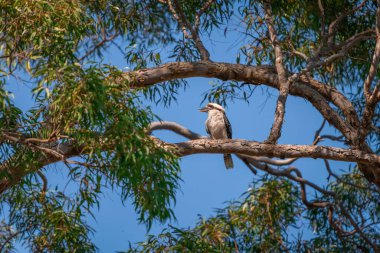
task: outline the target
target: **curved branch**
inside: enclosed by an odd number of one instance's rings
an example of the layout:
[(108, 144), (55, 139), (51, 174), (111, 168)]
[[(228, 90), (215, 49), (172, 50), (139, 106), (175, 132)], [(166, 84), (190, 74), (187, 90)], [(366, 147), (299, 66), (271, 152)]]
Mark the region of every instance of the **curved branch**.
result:
[[(256, 175), (256, 169), (252, 168), (251, 164), (257, 168), (265, 171), (273, 175), (280, 176), (285, 176), (294, 181), (299, 182), (301, 186), (301, 190), (302, 198), (305, 204), (309, 207), (324, 207), (329, 204), (322, 202), (311, 202), (307, 201), (306, 193), (305, 184), (308, 185), (316, 190), (328, 195), (333, 195), (333, 193), (325, 190), (321, 188), (315, 184), (304, 179), (300, 171), (292, 167), (285, 170), (278, 170), (274, 169), (263, 163), (267, 163), (275, 165), (285, 165), (293, 162), (298, 158), (292, 158), (284, 160), (274, 160), (267, 157), (254, 157), (240, 154), (236, 156), (238, 156), (250, 169)], [(198, 137), (203, 137), (198, 134), (174, 122), (163, 122), (155, 122), (151, 123), (149, 133), (155, 130), (162, 130), (164, 129), (173, 131), (178, 134), (191, 139)], [(323, 127), (324, 122), (321, 127), (317, 132), (318, 136)], [(291, 175), (291, 172), (295, 172), (297, 176)], [(313, 143), (314, 146), (317, 143)]]
[(292, 163), (298, 159), (299, 158), (292, 158), (277, 160), (272, 159), (268, 157), (254, 157), (254, 160), (268, 164), (274, 165), (277, 166), (281, 166), (288, 165)]
[(48, 185), (48, 181), (46, 177), (41, 171), (37, 171), (37, 174), (41, 179), (43, 183), (43, 187), (41, 193), (44, 194), (47, 192)]
[(200, 139), (205, 139), (209, 137), (203, 136), (190, 130), (175, 122), (161, 121), (159, 122), (152, 122), (149, 127), (149, 129), (147, 133), (150, 134), (154, 131), (157, 130), (169, 130), (174, 132), (191, 140)]
[(306, 76), (300, 76), (300, 81), (311, 86), (315, 90), (323, 97), (330, 102), (339, 108), (342, 112), (348, 124), (354, 128), (356, 128), (360, 125), (358, 116), (356, 111), (354, 107), (350, 101), (341, 93), (335, 88)]
[[(324, 207), (331, 206), (331, 203), (327, 202), (309, 202), (307, 199), (306, 189), (305, 185), (307, 185), (316, 190), (326, 195), (330, 196), (334, 196), (334, 193), (326, 190), (311, 182), (303, 178), (301, 172), (297, 169), (293, 167), (287, 168), (289, 169), (281, 170), (275, 169), (265, 164), (263, 164), (253, 160), (249, 160), (252, 164), (254, 166), (259, 169), (264, 171), (272, 175), (279, 176), (283, 176), (291, 180), (299, 183), (301, 187), (301, 198), (304, 203), (307, 207), (318, 207), (322, 208)], [(291, 174), (292, 172), (296, 172), (296, 176), (295, 176)]]
[[(231, 80), (244, 82), (256, 85), (266, 85), (276, 89), (280, 89), (277, 72), (272, 66), (250, 66), (239, 64), (208, 62), (181, 62), (169, 63), (153, 68), (134, 71), (124, 73), (123, 77), (116, 81), (121, 83), (125, 82), (130, 88), (141, 88), (148, 87), (155, 84), (176, 79), (194, 77), (199, 77), (216, 78), (222, 80)], [(340, 131), (346, 138), (350, 142), (356, 142), (357, 134), (349, 123), (356, 122), (357, 116), (356, 112), (349, 100), (342, 95), (339, 91), (334, 88), (307, 77), (301, 77), (299, 81), (294, 82), (289, 88), (289, 94), (307, 99), (322, 115), (332, 125)], [(329, 106), (329, 102), (333, 104), (341, 110), (348, 121), (346, 123), (335, 110)]]

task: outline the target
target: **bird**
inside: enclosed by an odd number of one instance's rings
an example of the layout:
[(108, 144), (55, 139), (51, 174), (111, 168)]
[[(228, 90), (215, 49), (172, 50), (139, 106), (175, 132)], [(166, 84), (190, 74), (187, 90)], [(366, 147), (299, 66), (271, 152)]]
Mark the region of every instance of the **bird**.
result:
[[(206, 125), (206, 131), (212, 139), (232, 139), (232, 130), (231, 125), (225, 113), (224, 108), (220, 105), (216, 103), (209, 103), (203, 108), (199, 109), (200, 112), (208, 112), (208, 117), (205, 123)], [(224, 154), (224, 162), (227, 169), (230, 169), (234, 167), (233, 161), (231, 155), (232, 154)]]

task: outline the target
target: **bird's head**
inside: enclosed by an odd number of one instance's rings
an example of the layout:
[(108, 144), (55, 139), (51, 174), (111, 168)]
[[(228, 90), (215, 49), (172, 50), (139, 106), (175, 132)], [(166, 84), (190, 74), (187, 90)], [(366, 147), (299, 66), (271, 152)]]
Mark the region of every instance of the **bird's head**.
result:
[(214, 103), (208, 103), (206, 106), (198, 110), (201, 112), (207, 112), (211, 110), (217, 110), (223, 112), (225, 112), (223, 107), (221, 105)]

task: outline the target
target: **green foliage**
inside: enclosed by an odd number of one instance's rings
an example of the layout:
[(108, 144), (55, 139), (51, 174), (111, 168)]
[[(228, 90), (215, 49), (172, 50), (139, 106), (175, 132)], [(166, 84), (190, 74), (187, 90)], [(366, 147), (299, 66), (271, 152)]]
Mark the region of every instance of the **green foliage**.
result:
[(224, 106), (227, 106), (227, 100), (232, 102), (236, 100), (242, 100), (248, 103), (254, 92), (257, 87), (246, 83), (241, 83), (234, 81), (229, 82), (225, 82), (215, 81), (210, 83), (213, 87), (206, 92), (205, 91), (202, 103), (207, 100), (213, 102), (215, 102)]
[[(46, 189), (40, 188), (38, 182), (35, 178), (27, 178), (20, 186), (14, 187), (5, 195), (1, 197), (3, 208), (10, 208), (7, 226), (12, 226), (15, 231), (15, 238), (25, 238), (22, 243), (30, 248), (33, 252), (95, 252), (96, 248), (91, 241), (90, 236), (92, 230), (85, 222), (85, 213), (81, 211), (79, 206), (75, 199), (67, 196), (62, 192), (53, 190), (45, 192)], [(5, 202), (9, 206), (3, 206)]]
[(262, 181), (258, 182), (244, 194), (243, 200), (230, 203), (226, 208), (217, 210), (216, 216), (206, 219), (201, 218), (193, 229), (181, 229), (172, 227), (156, 236), (150, 236), (146, 242), (140, 243), (138, 247), (134, 248), (130, 248), (127, 252), (278, 252), (285, 251), (290, 227), (295, 224), (303, 209), (297, 195), (297, 190), (290, 181), (267, 178)]
[[(174, 217), (172, 207), (180, 179), (179, 159), (169, 151), (156, 145), (146, 132), (149, 125), (157, 116), (141, 102), (141, 98), (169, 106), (175, 100), (180, 89), (187, 88), (184, 80), (174, 80), (142, 89), (132, 89), (125, 80), (120, 69), (102, 63), (102, 55), (112, 43), (118, 48), (132, 71), (159, 65), (167, 60), (182, 61), (200, 61), (200, 55), (193, 40), (182, 35), (182, 30), (167, 6), (155, 0), (140, 1), (114, 0), (0, 0), (0, 178), (9, 180), (14, 186), (0, 196), (2, 205), (1, 212), (4, 219), (0, 226), (0, 242), (4, 250), (12, 251), (14, 241), (18, 240), (31, 250), (37, 252), (93, 252), (97, 250), (90, 240), (92, 230), (84, 220), (85, 215), (92, 214), (92, 210), (100, 205), (99, 197), (106, 187), (121, 193), (121, 201), (131, 199), (140, 221), (150, 228), (154, 221), (162, 222)], [(292, 250), (296, 251), (339, 252), (367, 249), (366, 241), (357, 233), (344, 214), (346, 210), (363, 226), (362, 233), (375, 241), (379, 240), (377, 227), (379, 210), (378, 191), (360, 177), (355, 170), (328, 185), (337, 195), (332, 215), (328, 209), (305, 210), (301, 205), (297, 187), (289, 181), (265, 177), (254, 184), (241, 201), (233, 202), (209, 219), (201, 219), (193, 229), (170, 228), (129, 252), (143, 251), (206, 252), (263, 252)], [(293, 52), (293, 48), (313, 60), (321, 42), (320, 56), (325, 59), (336, 53), (343, 42), (357, 33), (373, 28), (376, 6), (374, 1), (367, 1), (359, 11), (345, 16), (336, 27), (336, 31), (330, 40), (322, 32), (344, 12), (348, 12), (359, 5), (358, 1), (346, 0), (321, 0), (324, 10), (323, 18), (317, 1), (272, 1), (274, 20), (285, 63), (289, 71), (298, 71), (309, 66), (307, 61)], [(182, 1), (178, 4), (185, 18), (202, 39), (217, 34), (231, 35), (231, 30), (243, 33), (241, 49), (235, 61), (247, 65), (274, 64), (274, 57), (263, 15), (262, 1), (237, 1), (217, 0), (205, 9), (199, 20), (199, 27), (194, 27), (205, 0)], [(366, 40), (356, 44), (334, 63), (317, 67), (311, 73), (314, 77), (351, 93), (350, 99), (361, 116), (364, 106), (361, 85), (369, 68), (370, 48), (374, 40)], [(63, 158), (50, 153), (49, 159), (62, 162), (67, 168), (67, 182), (74, 190), (71, 195), (58, 188), (50, 189), (40, 168), (46, 165), (46, 154), (43, 148), (53, 149), (60, 145), (80, 151), (81, 155), (73, 159), (70, 152)], [(230, 81), (213, 83), (203, 99), (225, 104), (231, 99), (242, 99), (249, 102), (254, 90), (253, 86)], [(33, 105), (27, 110), (19, 109), (8, 90), (17, 80), (28, 84)], [(303, 220), (307, 221), (305, 233), (315, 232), (308, 237), (288, 238), (292, 227), (300, 227)], [(369, 145), (380, 153), (380, 135), (373, 130), (368, 137)], [(331, 227), (337, 223), (343, 231), (352, 231), (353, 236), (343, 237)], [(380, 108), (376, 107), (372, 124), (379, 129)], [(21, 169), (28, 174), (17, 182)], [(332, 201), (328, 197), (316, 196), (319, 200)], [(39, 139), (37, 144), (27, 139)]]
[[(183, 229), (173, 227), (163, 230), (158, 236), (149, 236), (146, 241), (130, 248), (127, 252), (261, 252), (370, 252), (370, 246), (357, 232), (350, 236), (346, 236), (334, 230), (329, 222), (328, 209), (320, 209), (316, 208), (308, 209), (303, 206), (297, 187), (293, 182), (276, 178), (265, 177), (255, 183), (244, 195), (242, 200), (229, 203), (225, 208), (217, 210), (215, 216), (206, 219), (202, 217), (193, 228)], [(340, 200), (333, 215), (334, 222), (343, 229), (347, 231), (354, 229), (347, 218), (343, 220), (340, 215), (345, 211), (359, 219), (366, 224), (378, 223), (379, 192), (357, 173), (357, 169), (343, 175), (341, 181), (332, 181), (326, 189), (336, 191)], [(362, 230), (365, 236), (374, 240), (380, 240), (378, 227), (369, 226)]]
[[(343, 0), (336, 1), (328, 0), (321, 1), (324, 11), (323, 18), (317, 1), (287, 1), (280, 0), (272, 1), (271, 5), (273, 12), (277, 35), (285, 56), (285, 64), (290, 71), (299, 71), (309, 65), (300, 55), (293, 54), (294, 49), (304, 54), (312, 60), (317, 52), (320, 44), (324, 43), (318, 55), (325, 59), (338, 52), (339, 46), (343, 42), (358, 33), (367, 30), (374, 29), (376, 6), (374, 1), (367, 1), (364, 6), (353, 14), (352, 10), (361, 4), (361, 1)], [(321, 66), (311, 73), (331, 85), (342, 87), (360, 84), (365, 78), (369, 68), (369, 63), (372, 53), (368, 49), (374, 47), (374, 40), (366, 40), (358, 43), (340, 58), (332, 64)], [(249, 35), (247, 46), (242, 47), (241, 53), (248, 64), (254, 62), (274, 65), (274, 57), (267, 30), (261, 4), (255, 1), (246, 1), (250, 3), (238, 10), (245, 17), (246, 31)], [(330, 41), (326, 36), (330, 25), (338, 19), (343, 13), (348, 13), (336, 24), (336, 30)], [(324, 29), (324, 34), (320, 31)]]
[[(179, 169), (176, 157), (154, 144), (146, 134), (146, 129), (154, 117), (150, 110), (142, 106), (135, 92), (129, 90), (127, 86), (114, 83), (115, 78), (120, 77), (121, 71), (107, 67), (91, 66), (85, 70), (76, 66), (71, 66), (68, 70), (64, 70), (63, 79), (60, 84), (56, 86), (52, 95), (48, 113), (44, 117), (50, 119), (47, 123), (53, 126), (54, 131), (65, 133), (77, 141), (76, 145), (86, 151), (89, 155), (85, 155), (86, 163), (93, 164), (101, 170), (100, 174), (106, 175), (108, 182), (116, 183), (122, 190), (122, 196), (124, 200), (132, 196), (137, 212), (141, 214), (140, 220), (146, 222), (149, 228), (155, 218), (162, 221), (173, 216), (172, 211), (167, 208), (174, 197), (177, 187)], [(112, 75), (112, 79), (107, 77)]]
[(62, 63), (74, 60), (74, 53), (73, 49), (77, 47), (80, 39), (88, 34), (89, 26), (91, 20), (82, 14), (82, 9), (79, 1), (9, 1), (5, 0), (0, 2), (0, 22), (2, 26), (1, 31), (7, 35), (1, 38), (0, 47), (2, 55), (7, 57), (5, 61), (1, 61), (0, 67), (3, 73), (11, 74), (18, 69), (21, 68), (29, 72), (39, 71), (45, 67), (59, 67)]
[[(2, 107), (0, 114), (0, 129), (10, 133), (18, 132), (16, 139), (35, 138), (43, 140), (57, 140), (60, 144), (71, 145), (85, 153), (78, 159), (63, 161), (69, 170), (68, 182), (76, 186), (77, 191), (72, 201), (65, 200), (64, 193), (54, 194), (50, 192), (44, 195), (44, 202), (39, 201), (40, 190), (34, 186), (42, 182), (34, 181), (36, 169), (43, 166), (44, 154), (32, 145), (28, 148), (21, 144), (6, 142), (0, 142), (1, 161), (6, 162), (9, 169), (2, 169), (2, 176), (11, 179), (15, 175), (7, 172), (19, 167), (26, 169), (31, 175), (3, 195), (3, 215), (7, 213), (6, 204), (13, 213), (5, 223), (21, 231), (15, 238), (25, 239), (32, 250), (55, 252), (91, 252), (96, 250), (88, 238), (91, 229), (83, 221), (82, 211), (89, 212), (98, 205), (98, 198), (104, 187), (120, 190), (122, 202), (130, 198), (140, 216), (139, 220), (150, 227), (155, 220), (162, 222), (174, 216), (171, 207), (178, 187), (179, 169), (177, 158), (162, 148), (156, 146), (146, 133), (147, 126), (156, 116), (139, 101), (140, 92), (130, 90), (128, 84), (121, 84), (121, 71), (113, 67), (86, 61), (95, 55), (101, 56), (109, 44), (101, 42), (111, 37), (127, 40), (132, 44), (138, 44), (140, 49), (158, 43), (165, 45), (172, 41), (172, 35), (168, 32), (170, 16), (162, 5), (154, 1), (45, 1), (0, 1), (0, 20), (2, 35), (0, 39), (0, 75), (8, 77), (21, 75), (34, 83), (32, 89), (35, 105), (28, 111), (24, 112), (14, 106), (5, 87), (1, 85), (0, 96)], [(22, 227), (30, 215), (34, 217), (29, 226)], [(56, 219), (57, 223), (49, 223), (49, 219)], [(156, 54), (153, 59), (158, 61), (160, 55)], [(23, 187), (30, 184), (27, 192)], [(37, 227), (45, 227), (43, 232)], [(24, 197), (27, 201), (21, 202)]]
[[(313, 229), (316, 236), (304, 246), (310, 249), (327, 249), (321, 252), (343, 252), (370, 252), (368, 242), (364, 240), (361, 234), (357, 232), (353, 233), (355, 229), (349, 221), (349, 214), (359, 224), (365, 224), (361, 230), (365, 237), (369, 238), (373, 241), (379, 241), (379, 227), (368, 224), (378, 224), (379, 220), (379, 191), (372, 185), (362, 177), (357, 169), (352, 169), (341, 176), (339, 180), (333, 181), (328, 185), (328, 189), (337, 193), (337, 203), (334, 207), (334, 211), (332, 217), (332, 221), (338, 226), (352, 235), (348, 236), (337, 233), (329, 223), (329, 215), (327, 209), (323, 211), (316, 209), (312, 209), (307, 212), (307, 217), (313, 225)], [(333, 200), (330, 198), (320, 198), (326, 200)]]
[[(34, 90), (37, 101), (41, 101), (36, 109), (31, 110), (29, 118), (19, 118), (17, 114), (11, 114), (15, 121), (19, 120), (18, 125), (28, 126), (27, 121), (39, 127), (24, 127), (23, 134), (42, 139), (61, 138), (60, 143), (73, 145), (84, 153), (79, 161), (65, 160), (71, 176), (69, 179), (77, 188), (76, 196), (73, 201), (66, 202), (64, 193), (44, 195), (44, 203), (38, 202), (39, 191), (34, 187), (35, 182), (31, 179), (25, 179), (19, 186), (4, 194), (2, 203), (10, 205), (10, 210), (16, 210), (14, 216), (10, 216), (8, 224), (24, 232), (18, 236), (28, 238), (30, 247), (57, 252), (64, 252), (58, 249), (75, 250), (79, 252), (88, 252), (96, 250), (88, 239), (88, 234), (91, 230), (82, 220), (82, 209), (91, 213), (91, 209), (99, 205), (98, 197), (104, 187), (120, 190), (123, 202), (131, 198), (137, 212), (140, 216), (139, 220), (150, 227), (155, 220), (162, 222), (175, 216), (170, 207), (175, 197), (179, 179), (179, 169), (177, 157), (162, 148), (157, 147), (146, 133), (146, 129), (155, 116), (141, 104), (135, 91), (130, 91), (127, 84), (117, 84), (114, 80), (120, 77), (121, 71), (107, 66), (99, 66), (91, 65), (87, 67), (74, 64), (59, 71), (59, 82), (50, 85), (55, 88), (50, 92), (41, 85)], [(3, 161), (13, 156), (13, 159), (8, 161), (10, 167), (29, 166), (31, 172), (40, 167), (43, 155), (35, 150), (28, 150), (22, 145), (10, 145), (4, 142), (2, 155), (4, 155)], [(21, 227), (29, 216), (34, 216), (33, 227)], [(66, 234), (57, 234), (62, 222), (64, 227), (75, 226), (75, 228), (62, 228)], [(26, 184), (32, 186), (27, 192), (21, 187)], [(57, 219), (57, 224), (47, 222), (52, 219)], [(42, 231), (36, 230), (41, 226), (46, 228)], [(4, 121), (6, 125), (9, 131), (10, 124)], [(42, 117), (44, 123), (38, 123)], [(85, 243), (80, 241), (82, 236)], [(21, 202), (24, 197), (27, 201)]]

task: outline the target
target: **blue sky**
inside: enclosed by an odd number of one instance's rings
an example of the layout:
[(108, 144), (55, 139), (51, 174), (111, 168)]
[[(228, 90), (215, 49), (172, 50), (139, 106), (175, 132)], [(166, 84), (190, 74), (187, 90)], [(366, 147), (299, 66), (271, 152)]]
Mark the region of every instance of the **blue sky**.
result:
[[(179, 227), (189, 227), (194, 225), (200, 215), (206, 217), (211, 216), (216, 208), (220, 208), (226, 205), (225, 202), (236, 199), (247, 190), (253, 178), (252, 173), (234, 156), (235, 169), (225, 170), (222, 155), (194, 155), (181, 159), (182, 179), (181, 188), (177, 195), (175, 210), (177, 221), (169, 224)], [(122, 205), (117, 192), (105, 191), (101, 201), (100, 210), (95, 212), (96, 221), (89, 216), (88, 221), (96, 231), (93, 237), (101, 252), (111, 252), (127, 249), (129, 244), (145, 240), (147, 231), (144, 225), (137, 223), (137, 217), (131, 204)], [(277, 95), (277, 90), (269, 90), (272, 96), (269, 96), (266, 87), (255, 89), (249, 104), (241, 101), (230, 103), (226, 111), (233, 128), (233, 138), (262, 141), (266, 139), (273, 121), (273, 117)], [(207, 115), (198, 111), (205, 91), (210, 88), (211, 79), (199, 78), (190, 78), (189, 87), (184, 91), (179, 92), (178, 101), (168, 108), (157, 106), (146, 101), (146, 104), (152, 106), (153, 111), (163, 120), (177, 122), (190, 129), (201, 134), (206, 135), (204, 123)], [(322, 116), (308, 103), (301, 98), (289, 97), (287, 104), (287, 110), (280, 143), (289, 144), (310, 144), (313, 140), (314, 134), (322, 122)], [(226, 41), (216, 46), (208, 40), (208, 44), (213, 61), (234, 62), (237, 50), (229, 48), (236, 38), (232, 37), (227, 38), (215, 36), (215, 41)], [(304, 177), (318, 183), (325, 182), (326, 175), (322, 161), (311, 159), (302, 159), (293, 164), (302, 170)], [(25, 84), (19, 83), (12, 88), (15, 93), (15, 103), (25, 108), (30, 106), (30, 92)], [(122, 68), (126, 66), (118, 51), (111, 48), (105, 56), (104, 61)], [(59, 172), (60, 165), (56, 165), (57, 169), (53, 169), (48, 173), (50, 186), (54, 187), (55, 183), (62, 182), (64, 175)], [(174, 142), (184, 141), (185, 139), (169, 132), (161, 131), (153, 133), (164, 140)], [(149, 233), (154, 234), (158, 233), (168, 224), (155, 224)], [(324, 133), (334, 134), (334, 130), (326, 126)], [(326, 141), (323, 145), (330, 144)], [(344, 163), (333, 163), (339, 165)], [(21, 248), (19, 252), (24, 252)]]
[[(183, 158), (181, 162), (182, 176), (181, 192), (177, 193), (177, 203), (175, 207), (175, 211), (178, 221), (170, 224), (180, 227), (188, 227), (194, 225), (200, 215), (208, 218), (215, 209), (225, 206), (226, 201), (236, 199), (247, 190), (253, 178), (252, 173), (234, 156), (235, 168), (231, 170), (226, 170), (221, 155), (196, 155)], [(93, 238), (104, 253), (113, 250), (121, 250), (127, 248), (128, 242), (144, 241), (145, 235), (145, 227), (136, 223), (137, 218), (131, 206), (122, 206), (116, 195), (109, 193), (104, 198), (100, 210), (96, 215), (98, 221), (92, 222), (97, 231)], [(270, 128), (276, 100), (272, 98), (268, 99), (258, 91), (250, 105), (241, 102), (230, 104), (227, 113), (232, 125), (235, 138), (261, 141), (266, 138)], [(158, 106), (156, 113), (164, 120), (177, 122), (197, 132), (205, 135), (204, 124), (207, 115), (197, 111), (201, 99), (201, 95), (208, 84), (208, 80), (195, 78), (190, 81), (190, 89), (178, 96), (178, 103), (167, 109)], [(315, 131), (319, 127), (322, 120), (318, 112), (303, 100), (296, 98), (289, 98), (288, 107), (281, 143), (308, 144), (312, 141)], [(296, 165), (301, 169), (305, 177), (317, 181), (323, 181), (326, 177), (322, 161), (318, 161), (311, 159), (299, 160)], [(160, 131), (154, 134), (167, 141), (179, 142), (185, 140), (169, 132)], [(159, 232), (165, 225), (156, 224), (150, 232), (154, 234)]]
[[(178, 221), (169, 224), (179, 227), (192, 227), (200, 216), (210, 217), (215, 209), (226, 205), (226, 201), (237, 199), (247, 190), (253, 178), (252, 173), (234, 156), (235, 169), (225, 170), (222, 155), (205, 155), (188, 156), (181, 160), (182, 177), (181, 190), (177, 195), (177, 202), (174, 210)], [(137, 223), (137, 217), (131, 205), (122, 206), (117, 195), (108, 192), (104, 197), (99, 211), (96, 215), (96, 221), (90, 221), (97, 231), (94, 236), (95, 242), (103, 252), (126, 249), (129, 242), (144, 241), (146, 233), (145, 226)], [(269, 90), (272, 96), (268, 96), (267, 88), (257, 88), (249, 104), (241, 101), (230, 103), (226, 111), (233, 128), (233, 138), (262, 141), (266, 139), (273, 121), (273, 116), (277, 97), (277, 91)], [(179, 93), (177, 103), (173, 103), (171, 107), (157, 106), (147, 102), (161, 119), (167, 121), (174, 121), (202, 135), (206, 135), (204, 123), (207, 115), (198, 111), (204, 92), (211, 87), (210, 83), (213, 79), (197, 78), (191, 78), (187, 89)], [(287, 103), (287, 111), (282, 136), (279, 143), (294, 144), (310, 144), (314, 137), (315, 132), (322, 122), (322, 117), (310, 104), (301, 98), (290, 97)], [(322, 161), (311, 159), (305, 159), (296, 162), (296, 166), (302, 170), (305, 178), (311, 179), (315, 182), (325, 182), (326, 175)], [(224, 47), (214, 48), (214, 61), (234, 62), (236, 51), (229, 51)], [(158, 131), (153, 134), (167, 141), (174, 142), (186, 141), (183, 137), (167, 131)], [(149, 234), (157, 234), (168, 224), (155, 224)], [(326, 127), (325, 132), (334, 133), (333, 129)]]

